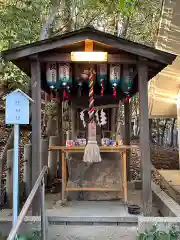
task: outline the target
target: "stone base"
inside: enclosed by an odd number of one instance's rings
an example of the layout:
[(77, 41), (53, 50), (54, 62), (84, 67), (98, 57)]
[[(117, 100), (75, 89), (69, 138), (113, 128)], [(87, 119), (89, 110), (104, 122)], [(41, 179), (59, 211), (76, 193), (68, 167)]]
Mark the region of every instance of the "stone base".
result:
[(119, 192), (100, 192), (96, 191), (78, 192), (68, 192), (68, 198), (72, 200), (110, 200), (119, 199), (123, 198), (123, 190), (122, 186), (123, 182), (122, 174), (123, 170), (121, 166), (120, 154), (114, 153), (101, 153), (102, 162), (96, 163), (83, 163), (83, 153), (75, 153), (69, 155), (71, 160), (68, 160), (69, 181), (68, 184), (74, 187), (102, 187), (119, 189)]

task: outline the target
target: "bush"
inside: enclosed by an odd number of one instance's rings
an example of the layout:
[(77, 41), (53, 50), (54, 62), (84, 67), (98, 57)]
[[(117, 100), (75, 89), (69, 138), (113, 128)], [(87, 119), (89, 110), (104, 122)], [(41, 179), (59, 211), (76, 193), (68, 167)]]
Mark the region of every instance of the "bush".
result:
[(138, 234), (137, 239), (138, 240), (178, 240), (178, 239), (180, 240), (180, 232), (176, 227), (172, 227), (168, 230), (165, 232), (166, 231), (162, 231), (158, 229), (157, 225), (154, 225), (151, 230), (147, 231), (147, 229), (145, 232), (141, 233)]

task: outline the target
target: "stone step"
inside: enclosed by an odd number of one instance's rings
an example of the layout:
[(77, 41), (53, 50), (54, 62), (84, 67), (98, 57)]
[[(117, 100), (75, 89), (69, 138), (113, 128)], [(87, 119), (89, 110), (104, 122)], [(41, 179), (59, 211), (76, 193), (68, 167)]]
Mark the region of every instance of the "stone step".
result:
[(57, 216), (48, 216), (48, 223), (51, 225), (104, 225), (125, 226), (137, 226), (138, 222), (138, 216), (128, 217), (99, 217), (91, 216), (93, 217), (87, 216), (88, 217), (76, 216), (65, 217)]
[(49, 224), (64, 224), (68, 225), (69, 224), (83, 224), (87, 225), (102, 224), (100, 225), (107, 224), (121, 225), (124, 223), (127, 225), (138, 225), (138, 215), (132, 215), (128, 214), (127, 206), (122, 201), (118, 201), (74, 201), (68, 202), (66, 206), (62, 206), (60, 201), (57, 202), (53, 209), (47, 209), (46, 212), (48, 219)]
[(136, 238), (137, 232), (137, 228), (134, 226), (129, 227), (113, 226), (81, 226), (77, 225), (73, 226), (66, 226), (61, 225), (63, 226), (49, 226), (48, 233), (48, 240), (58, 240), (56, 239), (65, 240), (101, 240), (99, 239), (106, 240), (117, 240), (121, 239), (126, 240), (135, 240)]

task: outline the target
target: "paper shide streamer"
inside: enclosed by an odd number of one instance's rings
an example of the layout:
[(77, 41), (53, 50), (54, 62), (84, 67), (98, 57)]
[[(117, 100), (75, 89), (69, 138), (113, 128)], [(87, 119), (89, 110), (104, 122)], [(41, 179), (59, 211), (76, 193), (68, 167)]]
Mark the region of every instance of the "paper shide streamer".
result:
[[(100, 113), (100, 117), (99, 114), (99, 110), (96, 110), (95, 113), (95, 121), (98, 126), (102, 126), (106, 124), (107, 124), (107, 119), (106, 114), (103, 109), (101, 109)], [(84, 129), (87, 125), (84, 118), (85, 116), (85, 112), (88, 110), (84, 110), (80, 112), (80, 119), (83, 123)]]

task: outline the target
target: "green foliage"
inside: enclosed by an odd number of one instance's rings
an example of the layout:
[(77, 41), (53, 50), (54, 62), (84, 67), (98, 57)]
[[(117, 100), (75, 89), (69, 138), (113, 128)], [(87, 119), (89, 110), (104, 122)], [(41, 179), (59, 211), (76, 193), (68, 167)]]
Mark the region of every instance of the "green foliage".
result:
[(23, 72), (10, 62), (5, 63), (2, 59), (0, 62), (0, 88), (12, 90), (16, 88), (20, 88), (23, 90), (27, 89), (27, 84), (29, 80), (28, 76), (23, 73)]
[(175, 228), (177, 227), (172, 226), (169, 230), (165, 231), (162, 231), (158, 229), (157, 225), (154, 225), (149, 231), (145, 230), (145, 232), (141, 233), (138, 234), (137, 239), (138, 240), (176, 240), (180, 239), (180, 231)]
[(50, 4), (50, 0), (5, 0), (0, 6), (1, 31), (0, 34), (1, 43), (0, 46), (1, 50), (19, 45), (31, 43), (33, 41), (38, 40), (42, 26), (47, 16)]
[[(39, 39), (41, 34), (42, 29), (51, 14), (53, 8), (55, 12), (55, 19), (50, 27), (51, 31), (51, 35), (61, 34), (67, 31), (79, 29), (87, 25), (92, 25), (96, 28), (109, 33), (117, 35), (118, 23), (122, 23), (125, 29), (125, 37), (134, 41), (152, 45), (157, 31), (157, 25), (159, 21), (161, 2), (161, 0), (90, 0), (10, 0), (4, 0), (0, 5), (0, 17), (1, 21), (0, 42), (0, 51), (21, 45), (33, 42)], [(25, 88), (28, 82), (28, 77), (24, 74), (11, 63), (6, 63), (0, 60), (0, 85), (10, 88)]]
[(48, 102), (46, 105), (46, 111), (47, 115), (52, 117), (53, 120), (56, 116), (57, 114), (57, 105), (55, 101), (50, 101), (52, 102)]
[(20, 236), (19, 235), (18, 240), (41, 240), (41, 232), (39, 231), (35, 231), (30, 233), (25, 236)]
[(132, 12), (130, 17), (127, 31), (127, 35), (126, 37), (131, 40), (137, 42), (152, 46), (154, 46), (155, 39), (157, 35), (157, 31), (160, 18), (161, 8), (161, 1), (159, 0), (151, 0), (153, 1), (145, 0), (139, 0), (136, 4), (136, 6)]
[[(26, 235), (20, 236), (20, 235), (15, 239), (20, 240), (41, 240), (41, 231), (36, 231), (38, 230), (31, 232)], [(7, 236), (3, 236), (0, 232), (0, 240), (6, 240), (7, 238)]]
[(133, 12), (134, 11), (136, 6), (137, 6), (137, 0), (119, 0), (119, 10), (121, 14), (127, 17), (130, 17)]
[[(0, 51), (21, 45), (30, 43), (37, 40), (39, 38), (43, 23), (47, 17), (49, 9), (51, 5), (49, 0), (4, 0), (0, 5), (0, 17), (1, 21), (0, 42)], [(15, 66), (11, 63), (6, 63), (0, 59), (0, 85), (6, 88), (7, 87), (11, 89), (16, 88), (25, 88), (28, 81), (28, 77), (21, 71)]]

